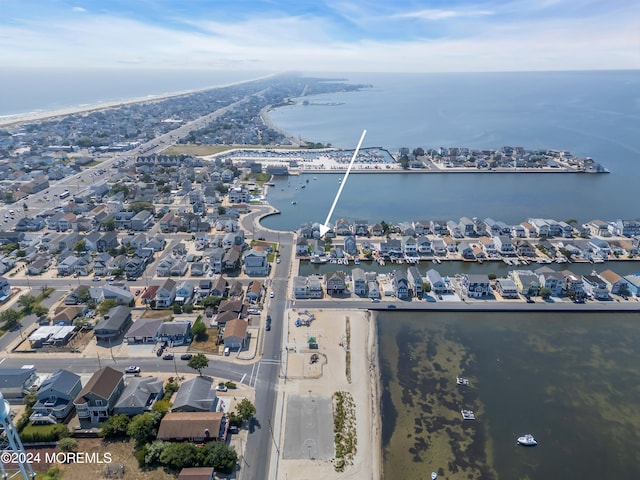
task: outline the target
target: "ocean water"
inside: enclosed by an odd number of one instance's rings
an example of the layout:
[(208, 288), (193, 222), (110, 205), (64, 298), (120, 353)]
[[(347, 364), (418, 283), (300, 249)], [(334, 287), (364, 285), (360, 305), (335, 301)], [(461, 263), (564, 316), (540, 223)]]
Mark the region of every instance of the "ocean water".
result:
[[(347, 148), (354, 148), (364, 128), (368, 132), (363, 146), (380, 146), (396, 152), (399, 148), (463, 146), (473, 148), (497, 148), (507, 145), (530, 149), (547, 148), (568, 150), (575, 155), (592, 157), (610, 170), (610, 174), (472, 174), (386, 175), (366, 174), (350, 175), (332, 218), (398, 221), (441, 219), (456, 219), (462, 216), (492, 217), (510, 223), (520, 222), (530, 217), (587, 220), (640, 217), (635, 197), (640, 170), (640, 71), (578, 72), (388, 75), (342, 75), (352, 81), (373, 85), (360, 91), (312, 97), (309, 105), (288, 106), (273, 111), (270, 116), (278, 126), (295, 136)], [(321, 175), (306, 190), (294, 189), (306, 179), (278, 179), (267, 199), (284, 214), (265, 220), (265, 226), (290, 230), (307, 221), (324, 222), (337, 192), (339, 175)]]
[(35, 68), (4, 68), (0, 80), (0, 117), (4, 116), (38, 112), (46, 112), (74, 107), (137, 99), (151, 98), (156, 96), (221, 86), (257, 78), (266, 75), (260, 72), (218, 72), (210, 70), (187, 70), (115, 69), (95, 70), (43, 69)]

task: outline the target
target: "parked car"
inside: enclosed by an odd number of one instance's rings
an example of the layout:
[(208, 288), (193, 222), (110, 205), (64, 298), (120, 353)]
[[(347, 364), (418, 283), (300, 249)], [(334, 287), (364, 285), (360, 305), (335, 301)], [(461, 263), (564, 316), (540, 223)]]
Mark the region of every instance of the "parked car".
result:
[(274, 298), (274, 292), (272, 292), (274, 291), (270, 292), (269, 296), (271, 297), (269, 298)]
[(158, 357), (162, 356), (163, 352), (164, 352), (164, 348), (162, 347), (161, 347), (157, 350), (156, 354)]
[(131, 365), (125, 369), (125, 373), (133, 374), (138, 373), (140, 373), (141, 370), (139, 366), (135, 366)]
[(180, 359), (183, 360), (189, 360), (191, 359), (193, 355), (188, 353), (186, 354), (181, 355)]
[(167, 353), (162, 356), (163, 361), (164, 360), (170, 360), (174, 359), (174, 354), (172, 353)]
[(232, 426), (229, 426), (228, 432), (232, 434), (238, 434), (239, 432), (239, 427), (234, 425), (230, 425)]
[(390, 304), (386, 306), (388, 307), (386, 308), (391, 309), (395, 309), (397, 308), (395, 304)]
[(94, 282), (98, 282), (101, 281), (101, 277), (99, 276), (95, 276), (92, 281)]
[(224, 355), (227, 356), (231, 355), (230, 354), (230, 349), (229, 347), (225, 347), (224, 351)]
[(226, 385), (222, 384), (218, 384), (216, 387), (216, 391), (226, 392), (228, 389)]

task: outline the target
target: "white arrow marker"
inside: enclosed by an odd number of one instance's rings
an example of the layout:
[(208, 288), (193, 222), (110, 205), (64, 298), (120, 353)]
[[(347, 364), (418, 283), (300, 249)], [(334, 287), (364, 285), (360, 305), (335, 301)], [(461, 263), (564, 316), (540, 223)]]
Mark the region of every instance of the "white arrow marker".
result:
[(349, 164), (347, 169), (332, 205), (331, 208), (323, 225), (320, 226), (320, 233), (323, 237), (330, 229), (329, 225), (331, 217), (344, 187), (350, 172), (366, 134), (366, 130), (363, 130), (363, 132)]

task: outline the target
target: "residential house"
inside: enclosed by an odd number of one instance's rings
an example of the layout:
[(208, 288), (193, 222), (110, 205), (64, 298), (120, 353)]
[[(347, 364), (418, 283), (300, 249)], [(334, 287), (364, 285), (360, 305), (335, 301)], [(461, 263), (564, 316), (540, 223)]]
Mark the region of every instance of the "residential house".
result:
[(607, 289), (613, 294), (617, 295), (623, 293), (626, 287), (626, 282), (622, 276), (621, 276), (612, 270), (608, 269), (599, 273), (599, 275), (604, 281)]
[(74, 401), (81, 427), (86, 428), (96, 427), (101, 422), (107, 420), (112, 413), (115, 405), (125, 387), (124, 377), (123, 373), (107, 366), (95, 372), (89, 381), (78, 395)]
[(498, 250), (499, 254), (505, 257), (509, 257), (517, 255), (510, 236), (504, 235), (499, 235), (494, 237), (493, 236), (493, 241), (497, 250)]
[(189, 380), (182, 382), (178, 390), (171, 409), (172, 412), (208, 412), (215, 411), (217, 403), (216, 389), (212, 388), (213, 382), (212, 378), (204, 376), (198, 376)]
[(519, 298), (519, 291), (518, 287), (514, 281), (510, 278), (498, 278), (495, 283), (496, 290), (502, 298), (508, 299), (512, 299)]
[(576, 298), (584, 298), (585, 293), (584, 290), (584, 285), (581, 277), (568, 270), (564, 270), (560, 273), (564, 276), (563, 288), (566, 293), (569, 297)]
[(476, 232), (475, 231), (475, 225), (473, 220), (467, 217), (462, 217), (459, 222), (458, 229), (464, 237), (470, 237), (475, 236)]
[(380, 243), (380, 254), (385, 256), (400, 257), (403, 255), (402, 244), (401, 240), (397, 239), (387, 239)]
[(371, 234), (374, 236), (383, 236), (384, 234), (384, 230), (381, 224), (377, 223), (371, 226)]
[(225, 297), (227, 292), (228, 282), (224, 276), (220, 275), (215, 279), (212, 287), (210, 293), (211, 296), (221, 297)]
[(211, 441), (224, 441), (226, 437), (226, 430), (227, 424), (223, 412), (169, 412), (162, 419), (158, 430), (157, 439), (165, 441), (187, 441), (197, 443), (201, 443)]
[(564, 276), (559, 272), (554, 271), (546, 267), (542, 267), (534, 271), (540, 279), (540, 286), (549, 290), (553, 296), (558, 297), (565, 295), (564, 284)]
[(309, 253), (309, 241), (306, 237), (299, 236), (296, 242), (296, 248), (295, 252), (297, 256), (307, 256)]
[(471, 260), (476, 259), (475, 252), (474, 254), (474, 249), (469, 243), (465, 241), (461, 241), (458, 245), (457, 249), (459, 254), (461, 255), (463, 259), (467, 260)]
[(509, 277), (513, 280), (520, 293), (526, 296), (538, 296), (541, 286), (539, 276), (532, 272), (527, 270), (517, 270), (509, 272)]
[(367, 236), (369, 232), (368, 231), (369, 227), (368, 226), (368, 222), (365, 220), (355, 220), (354, 225), (354, 234), (357, 236)]
[(186, 345), (190, 344), (192, 339), (191, 326), (191, 321), (173, 321), (171, 322), (163, 322), (159, 327), (156, 333), (156, 340), (161, 343), (166, 343), (173, 346)]
[(361, 268), (355, 268), (352, 270), (352, 274), (353, 288), (354, 294), (361, 296), (365, 296), (367, 293), (367, 287), (364, 270)]
[(440, 237), (447, 234), (447, 221), (433, 220), (431, 221), (430, 222), (430, 228), (432, 233), (437, 236)]
[(425, 236), (431, 233), (430, 222), (425, 220), (421, 220), (423, 221), (417, 221), (413, 223), (413, 225), (416, 236)]
[(35, 424), (40, 423), (52, 423), (63, 422), (72, 411), (74, 407), (74, 400), (82, 389), (80, 376), (67, 370), (61, 369), (57, 369), (50, 377), (43, 381), (37, 393), (37, 401), (33, 407), (33, 412), (30, 417), (30, 421)]
[(462, 274), (462, 285), (464, 293), (471, 298), (480, 298), (490, 296), (491, 292), (490, 282), (487, 275), (479, 274)]
[(421, 255), (430, 255), (433, 253), (432, 244), (431, 240), (426, 236), (418, 236), (416, 240), (417, 252)]
[(601, 277), (594, 272), (589, 275), (583, 275), (582, 278), (584, 286), (584, 290), (586, 295), (597, 300), (607, 300), (611, 298), (607, 286), (606, 281)]
[(103, 234), (100, 239), (96, 240), (96, 250), (99, 252), (105, 252), (109, 250), (118, 246), (118, 238), (116, 232), (111, 231)]
[(93, 268), (94, 273), (98, 276), (102, 276), (107, 274), (108, 268), (109, 263), (113, 260), (112, 256), (105, 252), (103, 252), (94, 257)]
[(117, 341), (130, 326), (132, 322), (130, 308), (126, 306), (118, 306), (109, 310), (102, 320), (97, 323), (94, 329), (94, 335), (98, 343), (104, 342), (108, 342), (111, 344)]
[(356, 237), (351, 235), (349, 235), (344, 237), (344, 251), (348, 254), (354, 256), (357, 254), (357, 246)]
[(442, 238), (435, 238), (432, 242), (432, 247), (433, 253), (437, 256), (446, 256), (447, 252), (447, 246)]
[(247, 301), (254, 304), (259, 302), (260, 298), (261, 298), (262, 294), (263, 287), (261, 282), (257, 280), (252, 280), (249, 284), (247, 290), (246, 297)]
[(25, 367), (23, 368), (0, 368), (0, 391), (6, 400), (10, 400), (22, 398), (26, 394), (37, 389), (39, 380), (36, 371), (36, 367)]
[(325, 287), (328, 295), (341, 295), (345, 293), (346, 289), (346, 277), (345, 273), (341, 271), (326, 273), (324, 276)]
[(161, 400), (164, 393), (163, 382), (156, 377), (131, 377), (121, 394), (113, 409), (114, 414), (124, 414), (129, 416), (133, 416), (150, 411), (157, 400)]
[(450, 220), (446, 222), (447, 227), (447, 231), (450, 236), (454, 238), (462, 238), (463, 236), (458, 223), (452, 220)]
[(240, 264), (240, 258), (241, 252), (239, 247), (235, 246), (230, 248), (226, 251), (222, 262), (222, 266), (224, 271), (232, 271), (237, 270)]
[(632, 274), (623, 276), (625, 283), (623, 288), (621, 285), (621, 295), (623, 294), (622, 292), (628, 292), (628, 295), (638, 297), (640, 297), (640, 275), (636, 273)]
[(86, 267), (87, 263), (82, 257), (78, 257), (74, 255), (69, 255), (61, 262), (57, 266), (58, 275), (67, 276), (75, 273), (81, 271), (82, 267)]
[(582, 225), (588, 232), (589, 236), (606, 237), (612, 236), (609, 229), (609, 225), (607, 222), (600, 220), (596, 219)]
[(517, 239), (513, 241), (513, 246), (517, 255), (521, 257), (536, 257), (536, 251), (533, 245), (529, 241), (521, 239)]
[(437, 294), (441, 294), (449, 292), (451, 290), (450, 283), (444, 281), (440, 274), (437, 270), (433, 269), (429, 269), (426, 273), (425, 277), (427, 282), (431, 285), (431, 291)]
[(222, 338), (225, 346), (234, 349), (240, 349), (244, 347), (247, 341), (247, 321), (238, 318), (227, 322), (225, 326)]
[(163, 321), (162, 319), (146, 318), (138, 318), (132, 325), (126, 333), (124, 337), (128, 344), (152, 344), (156, 343), (156, 335), (159, 328)]
[(418, 251), (417, 239), (413, 236), (403, 236), (401, 241), (403, 253), (407, 256), (414, 257), (417, 255)]
[(395, 292), (396, 296), (401, 299), (406, 299), (410, 297), (410, 286), (409, 281), (407, 276), (404, 271), (396, 270), (393, 279), (393, 285)]
[[(100, 297), (94, 297), (93, 293), (91, 295), (94, 300), (98, 302), (109, 299), (117, 300), (118, 304), (128, 306), (134, 300), (134, 296), (129, 289), (114, 285), (107, 284), (99, 288), (95, 289), (102, 292)], [(93, 288), (89, 290), (93, 291)]]
[(229, 300), (235, 300), (242, 301), (244, 297), (244, 287), (241, 281), (236, 280), (230, 285), (228, 293)]
[(418, 270), (417, 266), (410, 266), (407, 271), (407, 278), (409, 283), (410, 289), (415, 297), (421, 297), (423, 292), (423, 288), (422, 287), (423, 283), (423, 279)]
[(167, 279), (157, 290), (155, 299), (156, 301), (156, 308), (167, 308), (171, 306), (175, 299), (176, 295), (176, 282), (172, 279)]
[(337, 220), (335, 226), (335, 232), (336, 236), (348, 236), (352, 235), (351, 225), (350, 225), (349, 221), (343, 218)]
[(49, 269), (51, 264), (51, 260), (48, 256), (44, 255), (40, 255), (33, 261), (29, 263), (27, 267), (27, 271), (29, 275), (40, 275)]
[(266, 251), (253, 248), (246, 253), (243, 260), (244, 264), (244, 273), (250, 276), (259, 276), (263, 277), (269, 275), (269, 265)]
[(188, 280), (185, 280), (176, 288), (175, 303), (181, 305), (186, 305), (192, 302), (194, 294), (194, 288), (192, 282)]

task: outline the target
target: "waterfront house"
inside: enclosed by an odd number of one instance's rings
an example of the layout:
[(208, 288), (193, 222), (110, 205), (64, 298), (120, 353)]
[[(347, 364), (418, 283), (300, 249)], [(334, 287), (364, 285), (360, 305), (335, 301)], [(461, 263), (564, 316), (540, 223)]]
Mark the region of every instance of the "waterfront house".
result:
[(402, 244), (401, 240), (395, 239), (386, 239), (380, 243), (379, 251), (381, 255), (388, 256), (393, 256), (398, 257), (402, 256)]
[(612, 235), (609, 229), (609, 225), (607, 222), (600, 220), (596, 219), (591, 221), (587, 222), (582, 225), (588, 232), (590, 236), (595, 237), (593, 236), (602, 237), (608, 237)]
[(458, 229), (464, 237), (472, 237), (476, 235), (475, 229), (475, 225), (473, 220), (467, 217), (462, 217), (459, 222)]
[(534, 273), (527, 270), (516, 270), (509, 272), (509, 277), (513, 280), (520, 293), (526, 296), (537, 296), (541, 287), (539, 276)]
[(407, 256), (414, 257), (416, 256), (418, 251), (416, 238), (413, 236), (403, 236), (401, 241), (402, 243), (402, 249), (403, 253)]
[(409, 280), (407, 276), (404, 271), (396, 270), (393, 279), (393, 285), (395, 292), (396, 296), (400, 299), (405, 299), (410, 298), (410, 292), (411, 290)]
[(499, 235), (494, 237), (493, 238), (494, 244), (500, 255), (506, 257), (515, 256), (516, 254), (515, 248), (514, 248), (511, 237), (504, 235)]
[(583, 280), (585, 294), (589, 297), (598, 300), (606, 300), (610, 299), (609, 291), (605, 280), (594, 272), (592, 274), (586, 275), (582, 275), (582, 282)]
[(383, 236), (384, 234), (384, 230), (381, 224), (377, 223), (371, 226), (371, 234), (374, 236)]
[(599, 238), (591, 238), (588, 242), (589, 246), (593, 249), (594, 254), (604, 259), (607, 259), (611, 253), (611, 249), (607, 241)]
[(55, 423), (64, 421), (74, 408), (73, 402), (82, 389), (80, 376), (74, 373), (64, 369), (57, 369), (50, 377), (43, 381), (37, 392), (37, 401), (33, 407), (33, 412), (30, 417), (30, 421), (35, 424), (42, 423)]
[(528, 221), (524, 221), (519, 224), (521, 225), (523, 229), (525, 234), (525, 237), (529, 238), (533, 238), (537, 237), (537, 231), (535, 227), (529, 222)]
[(367, 236), (369, 232), (369, 228), (368, 223), (366, 220), (355, 220), (354, 225), (354, 234), (357, 236)]
[(419, 236), (416, 240), (416, 245), (418, 254), (423, 255), (429, 255), (433, 253), (431, 240), (426, 236)]
[(357, 254), (357, 248), (356, 237), (351, 235), (349, 235), (344, 237), (344, 250), (348, 255), (352, 255), (353, 256)]
[(123, 373), (107, 366), (95, 372), (89, 381), (74, 400), (74, 404), (76, 408), (81, 427), (86, 429), (98, 426), (98, 424), (107, 420), (112, 413), (115, 405), (125, 387), (124, 377)]
[(350, 225), (349, 221), (343, 218), (337, 220), (335, 226), (335, 232), (336, 236), (348, 236), (352, 235), (351, 225)]
[(450, 236), (454, 238), (461, 238), (463, 237), (463, 233), (461, 231), (458, 223), (452, 220), (450, 220), (446, 222), (447, 227), (447, 231)]
[(458, 253), (463, 257), (461, 258), (468, 260), (472, 260), (477, 259), (475, 255), (474, 250), (471, 245), (467, 242), (463, 241), (458, 244), (457, 249)]
[(626, 282), (622, 276), (611, 270), (607, 268), (607, 270), (600, 272), (599, 276), (603, 279), (608, 290), (613, 294), (622, 294), (626, 287)]
[(635, 236), (640, 235), (640, 219), (633, 220), (629, 220), (617, 219), (616, 221), (610, 222), (608, 228), (611, 235), (618, 236), (623, 236), (631, 238)]
[(564, 276), (559, 272), (554, 271), (545, 266), (535, 270), (535, 272), (539, 278), (541, 288), (545, 288), (549, 290), (554, 297), (559, 297), (565, 294), (564, 289)]
[(420, 221), (416, 221), (413, 223), (413, 227), (416, 235), (417, 236), (427, 235), (431, 233), (430, 222), (426, 220), (422, 220)]
[(502, 298), (508, 299), (512, 299), (519, 298), (518, 289), (517, 285), (512, 279), (508, 278), (500, 278), (495, 281), (496, 290)]
[(635, 273), (633, 274), (623, 276), (625, 282), (623, 287), (622, 285), (620, 290), (621, 290), (620, 294), (622, 295), (623, 291), (629, 293), (627, 294), (631, 296), (640, 297), (640, 274)]
[(443, 239), (441, 238), (435, 238), (432, 242), (432, 247), (433, 251), (436, 256), (445, 256), (447, 253), (447, 247)]
[(162, 399), (164, 393), (163, 382), (156, 377), (130, 377), (126, 385), (114, 407), (114, 414), (124, 414), (129, 416), (133, 416), (151, 411), (152, 407), (157, 401)]
[(462, 274), (462, 285), (464, 293), (471, 298), (480, 298), (490, 296), (491, 292), (490, 282), (487, 275), (479, 274)]
[(447, 221), (433, 220), (431, 221), (430, 222), (430, 226), (431, 232), (435, 235), (439, 237), (447, 234)]
[(431, 285), (431, 291), (438, 294), (446, 293), (450, 291), (450, 283), (445, 282), (438, 271), (434, 269), (429, 269), (426, 273), (425, 277), (427, 282)]
[(410, 266), (407, 270), (407, 278), (409, 283), (410, 289), (415, 297), (421, 297), (423, 292), (422, 286), (424, 282), (422, 277), (419, 272), (417, 266)]
[(341, 295), (345, 293), (346, 289), (346, 276), (344, 272), (338, 270), (338, 272), (325, 273), (324, 279), (326, 288), (327, 295)]
[(444, 236), (442, 239), (445, 245), (446, 251), (449, 254), (453, 254), (457, 253), (458, 249), (458, 241), (453, 238), (449, 236)]
[(515, 239), (513, 242), (513, 246), (517, 255), (521, 257), (535, 257), (536, 253), (535, 249), (528, 240), (520, 239)]
[(354, 294), (361, 296), (365, 296), (367, 293), (367, 287), (364, 270), (361, 268), (354, 268), (352, 271), (352, 276), (353, 288)]
[(583, 298), (585, 294), (584, 289), (584, 285), (581, 277), (572, 272), (568, 270), (564, 270), (560, 272), (564, 278), (563, 289), (566, 294), (570, 297), (575, 298)]
[(308, 256), (309, 254), (309, 241), (307, 238), (303, 237), (298, 237), (297, 241), (296, 242), (296, 251), (295, 251), (297, 256)]

